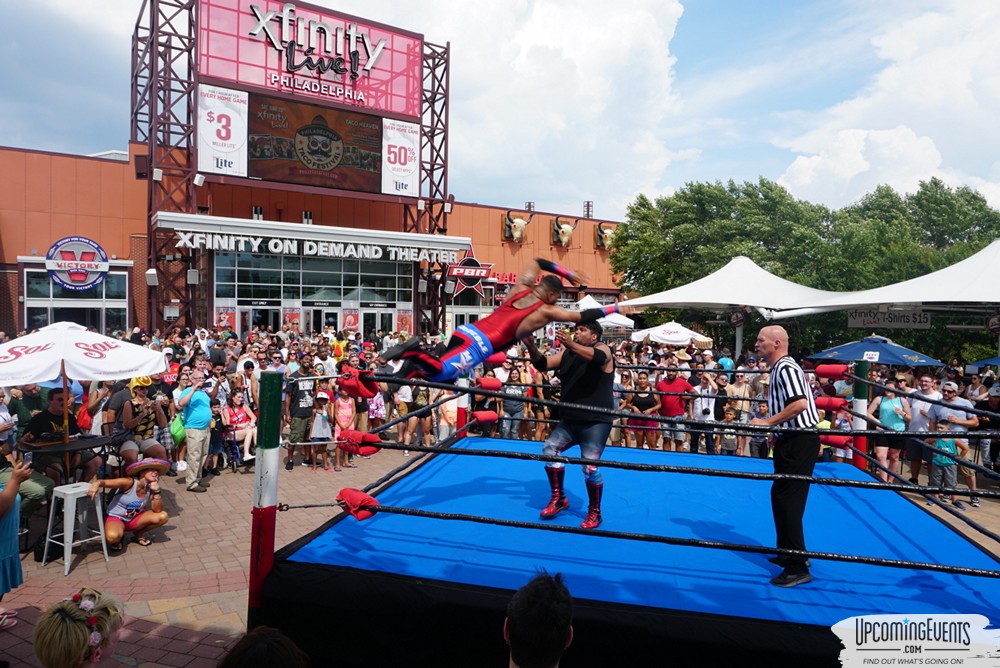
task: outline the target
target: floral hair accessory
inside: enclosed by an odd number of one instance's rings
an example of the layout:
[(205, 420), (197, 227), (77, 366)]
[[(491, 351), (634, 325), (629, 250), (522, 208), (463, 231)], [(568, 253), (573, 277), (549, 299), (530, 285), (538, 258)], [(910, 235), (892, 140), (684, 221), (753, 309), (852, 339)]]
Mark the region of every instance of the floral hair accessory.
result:
[[(91, 614), (86, 620), (86, 625), (91, 631), (88, 637), (88, 642), (89, 646), (94, 647), (99, 646), (103, 639), (102, 634), (95, 629), (100, 620), (98, 616)], [(79, 608), (87, 613), (92, 612), (95, 607), (94, 601), (89, 599), (84, 599), (81, 593), (76, 593), (62, 600), (67, 601), (72, 601), (78, 604)]]

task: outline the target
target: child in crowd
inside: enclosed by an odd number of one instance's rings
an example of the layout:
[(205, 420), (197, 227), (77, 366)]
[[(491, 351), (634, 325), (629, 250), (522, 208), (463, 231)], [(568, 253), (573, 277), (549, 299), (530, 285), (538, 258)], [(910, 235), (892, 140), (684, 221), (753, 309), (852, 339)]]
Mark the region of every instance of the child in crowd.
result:
[[(338, 441), (342, 431), (355, 429), (356, 419), (355, 400), (344, 392), (339, 392), (335, 401), (333, 411), (335, 419), (335, 427), (334, 436)], [(345, 467), (354, 468), (353, 459), (353, 455), (348, 454), (344, 463)], [(340, 457), (344, 452), (338, 447), (336, 457)]]
[(723, 424), (734, 425), (729, 427), (721, 427), (717, 433), (715, 447), (716, 452), (720, 452), (724, 455), (735, 456), (742, 456), (742, 449), (738, 445), (738, 437), (735, 429), (736, 421), (736, 409), (732, 407), (726, 407), (724, 413)]
[[(816, 430), (830, 430), (834, 424), (827, 418), (827, 412), (823, 409), (817, 409), (817, 414), (819, 419), (816, 426)], [(834, 448), (825, 444), (821, 443), (819, 447), (819, 457), (817, 461), (828, 462), (833, 460), (834, 452)]]
[[(770, 454), (770, 449), (768, 445), (768, 436), (767, 432), (759, 431), (755, 431), (750, 434), (749, 438), (750, 456), (754, 458), (769, 458)], [(760, 401), (755, 404), (752, 409), (752, 418), (766, 418), (769, 414), (769, 409), (766, 401)]]
[[(928, 487), (936, 487), (955, 488), (957, 484), (956, 460), (942, 453), (934, 453)], [(937, 423), (938, 438), (934, 439), (927, 439), (926, 442), (940, 450), (965, 458), (969, 450), (968, 444), (966, 440), (948, 436), (950, 423), (942, 422)], [(951, 503), (953, 498), (949, 495), (933, 494), (934, 498), (943, 503)], [(966, 506), (956, 499), (953, 505), (960, 510), (964, 510)], [(928, 505), (932, 505), (933, 501), (928, 501)]]
[(124, 621), (124, 606), (117, 598), (89, 588), (84, 588), (71, 597), (52, 605), (39, 619), (35, 626), (33, 642), (35, 654), (43, 668), (76, 668), (100, 663), (102, 655), (110, 655)]
[[(848, 431), (852, 429), (852, 423), (850, 414), (842, 410), (837, 412), (836, 417), (832, 425), (833, 430)], [(843, 463), (851, 461), (853, 457), (853, 452), (849, 447), (843, 448), (831, 448), (830, 452), (831, 456), (831, 461)]]
[(452, 389), (447, 389), (435, 394), (431, 401), (437, 401), (439, 398), (452, 397), (453, 399), (442, 404), (439, 408), (438, 437), (439, 442), (451, 436), (455, 431), (457, 423), (458, 403), (456, 392)]
[[(313, 412), (310, 431), (310, 441), (314, 443), (312, 455), (312, 474), (317, 473), (320, 456), (322, 457), (324, 471), (330, 471), (327, 451), (329, 442), (333, 440), (333, 432), (331, 426), (334, 416), (330, 400), (330, 394), (323, 390), (318, 390), (315, 395)], [(335, 462), (334, 471), (342, 471), (340, 464), (342, 452), (338, 447), (335, 451)]]
[(210, 424), (210, 436), (208, 454), (204, 468), (204, 473), (219, 476), (221, 472), (220, 466), (223, 449), (223, 441), (226, 428), (223, 421), (221, 411), (221, 402), (217, 399), (211, 399), (210, 404), (212, 414), (212, 418)]

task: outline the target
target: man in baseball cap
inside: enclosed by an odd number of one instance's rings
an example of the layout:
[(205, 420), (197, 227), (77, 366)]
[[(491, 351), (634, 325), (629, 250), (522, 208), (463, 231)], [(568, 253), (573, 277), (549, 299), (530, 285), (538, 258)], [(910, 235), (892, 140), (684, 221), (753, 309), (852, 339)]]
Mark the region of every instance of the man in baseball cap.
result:
[[(940, 424), (948, 423), (948, 432), (966, 432), (970, 429), (978, 427), (980, 423), (979, 417), (971, 411), (975, 409), (969, 400), (959, 396), (957, 383), (949, 380), (942, 384), (941, 391), (943, 404), (932, 404), (928, 410), (929, 430), (934, 433)], [(975, 495), (976, 485), (976, 477), (974, 469), (958, 464), (958, 474), (964, 477), (970, 491), (970, 502), (975, 508), (980, 506), (979, 498)], [(953, 504), (960, 510), (964, 510), (964, 505), (956, 499)], [(941, 502), (951, 502), (951, 497), (942, 494)], [(928, 439), (928, 444), (933, 445), (933, 439)]]

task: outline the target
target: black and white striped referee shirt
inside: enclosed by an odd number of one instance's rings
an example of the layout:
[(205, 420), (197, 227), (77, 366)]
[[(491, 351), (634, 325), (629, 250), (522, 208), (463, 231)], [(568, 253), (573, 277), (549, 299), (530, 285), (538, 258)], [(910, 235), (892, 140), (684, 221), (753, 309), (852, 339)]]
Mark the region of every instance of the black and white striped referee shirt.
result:
[(808, 403), (807, 408), (792, 419), (775, 425), (776, 428), (815, 428), (819, 419), (812, 393), (802, 370), (792, 357), (786, 355), (777, 361), (770, 371), (769, 380), (768, 406), (771, 415), (777, 415), (789, 404), (803, 398), (807, 399)]

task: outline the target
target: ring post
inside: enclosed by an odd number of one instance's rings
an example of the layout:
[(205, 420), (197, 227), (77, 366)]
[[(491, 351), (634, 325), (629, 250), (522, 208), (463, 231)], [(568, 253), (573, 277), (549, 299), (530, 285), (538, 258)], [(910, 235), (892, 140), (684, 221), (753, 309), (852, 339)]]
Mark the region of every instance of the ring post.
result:
[[(856, 365), (855, 375), (862, 380), (855, 380), (853, 410), (860, 415), (867, 415), (869, 400), (870, 387), (867, 381), (869, 366), (867, 361), (862, 360)], [(853, 463), (858, 469), (867, 470), (869, 464), (859, 452), (868, 453), (866, 436), (854, 436), (854, 445), (857, 449), (853, 454)], [(855, 416), (853, 424), (855, 430), (865, 430), (870, 428), (865, 418)]]
[(263, 596), (263, 584), (273, 565), (275, 542), (279, 460), (279, 445), (282, 422), (281, 396), (283, 377), (282, 372), (266, 371), (261, 373), (260, 386), (260, 399), (257, 448), (255, 466), (254, 506), (252, 510), (251, 548), (248, 607), (248, 630), (259, 625)]

